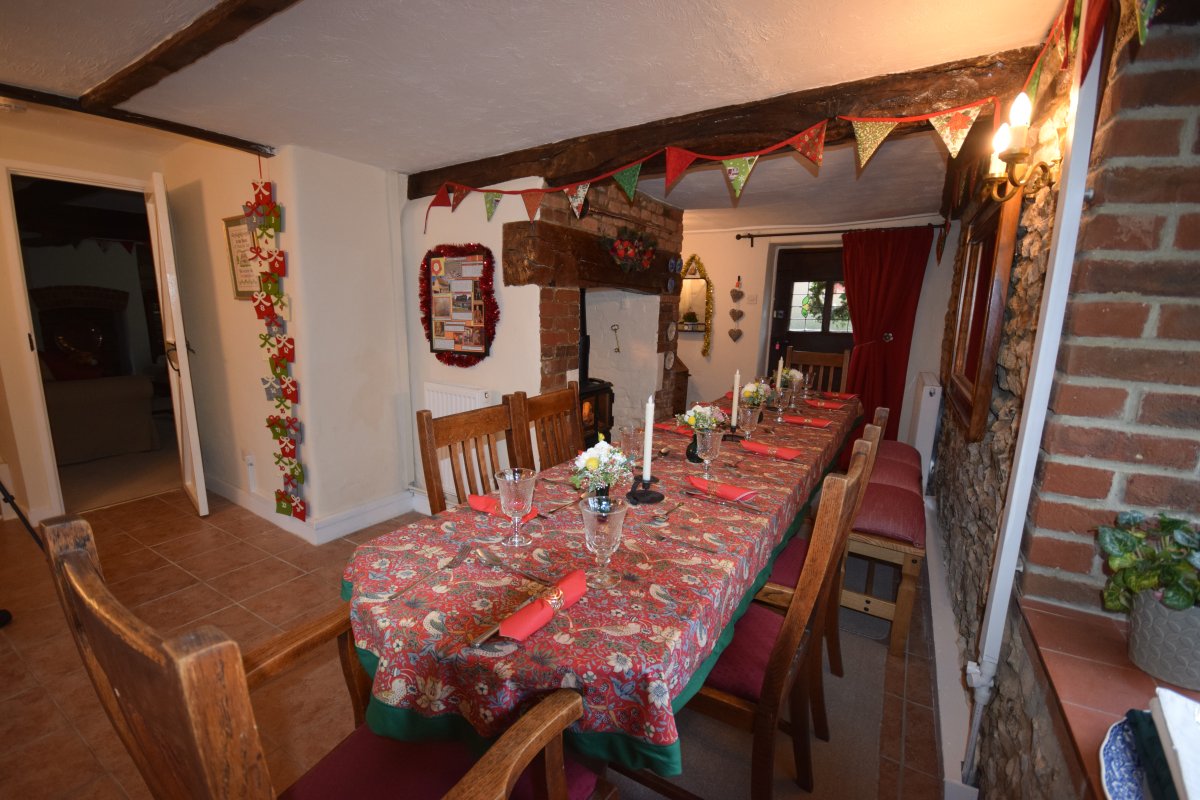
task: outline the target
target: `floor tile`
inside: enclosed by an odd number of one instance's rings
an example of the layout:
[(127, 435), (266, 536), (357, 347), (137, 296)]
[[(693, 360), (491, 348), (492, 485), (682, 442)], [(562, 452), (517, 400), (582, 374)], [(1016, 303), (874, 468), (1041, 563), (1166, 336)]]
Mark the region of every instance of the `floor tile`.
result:
[(75, 641), (69, 632), (65, 632), (50, 639), (33, 645), (22, 654), (36, 679), (43, 685), (48, 685), (55, 679), (81, 668), (82, 664)]
[(271, 624), (239, 605), (232, 605), (190, 622), (171, 633), (179, 633), (200, 625), (213, 625), (236, 641), (244, 654), (280, 632), (280, 628)]
[(114, 596), (125, 605), (131, 607), (177, 592), (199, 582), (198, 578), (174, 564), (166, 563), (157, 569), (121, 581), (110, 583), (109, 587)]
[(227, 548), (240, 541), (233, 535), (214, 528), (210, 528), (180, 538), (174, 539), (154, 547), (155, 551), (165, 558), (178, 562), (189, 557), (216, 550)]
[(908, 658), (905, 691), (906, 700), (931, 708), (933, 704), (933, 687), (932, 662), (922, 657), (910, 654)]
[(337, 587), (327, 580), (315, 575), (305, 575), (299, 578), (243, 600), (241, 604), (270, 623), (277, 625), (328, 602), (330, 598), (339, 596)]
[[(104, 776), (104, 770), (78, 734), (65, 726), (46, 736), (20, 746), (0, 751), (0, 797), (29, 798), (66, 795)], [(53, 765), (53, 769), (38, 768), (33, 765)]]
[(231, 604), (230, 600), (212, 589), (205, 584), (199, 583), (176, 592), (139, 605), (132, 609), (142, 620), (151, 626), (163, 630), (173, 629), (219, 610)]
[(907, 767), (903, 772), (902, 797), (906, 800), (941, 800), (943, 793), (942, 779)]
[(267, 527), (233, 533), (244, 541), (257, 547), (269, 553), (276, 554), (293, 548), (299, 543), (304, 542), (300, 538), (275, 526), (271, 525)]
[(239, 601), (300, 577), (305, 574), (302, 570), (275, 557), (268, 557), (262, 560), (219, 576), (209, 581), (209, 585), (226, 596)]
[(879, 800), (895, 800), (899, 797), (901, 769), (897, 762), (881, 756), (879, 763), (878, 796)]
[(240, 540), (235, 539), (227, 544), (213, 550), (177, 560), (178, 565), (185, 570), (203, 580), (210, 580), (224, 574), (262, 560), (269, 554), (264, 551)]
[(153, 547), (198, 533), (213, 530), (213, 526), (205, 519), (195, 516), (188, 516), (173, 520), (168, 524), (141, 526), (129, 532), (129, 536), (136, 539), (146, 546)]
[(904, 764), (905, 770), (914, 769), (932, 775), (940, 774), (936, 729), (936, 722), (933, 710), (909, 701), (905, 705)]
[(0, 742), (19, 742), (32, 741), (45, 736), (67, 725), (67, 720), (55, 704), (46, 690), (41, 685), (35, 685), (21, 693), (0, 701)]
[(107, 582), (117, 582), (152, 571), (166, 565), (168, 561), (162, 556), (150, 548), (143, 547), (106, 559), (101, 559), (101, 569)]

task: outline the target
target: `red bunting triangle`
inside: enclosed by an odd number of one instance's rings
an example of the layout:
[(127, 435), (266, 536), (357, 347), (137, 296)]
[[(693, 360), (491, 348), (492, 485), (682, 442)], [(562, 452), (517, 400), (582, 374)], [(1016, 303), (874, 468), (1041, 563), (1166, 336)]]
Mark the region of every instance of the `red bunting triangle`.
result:
[(534, 220), (546, 190), (529, 190), (522, 193), (522, 198), (524, 202), (531, 222)]
[(822, 120), (789, 140), (788, 143), (801, 155), (817, 166), (822, 165), (827, 120)]
[(443, 184), (438, 190), (434, 197), (427, 208), (425, 219), (425, 231), (427, 231), (429, 211), (434, 207), (452, 206), (447, 184)]
[(667, 146), (665, 156), (666, 163), (665, 182), (665, 187), (668, 191), (699, 155), (679, 147)]

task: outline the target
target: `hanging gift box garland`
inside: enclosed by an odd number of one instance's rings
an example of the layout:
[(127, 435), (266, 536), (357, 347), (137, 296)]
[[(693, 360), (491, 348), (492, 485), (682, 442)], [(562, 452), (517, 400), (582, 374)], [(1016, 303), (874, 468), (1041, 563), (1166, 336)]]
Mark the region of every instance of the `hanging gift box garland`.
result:
[(259, 268), (259, 290), (252, 296), (252, 306), (258, 319), (264, 322), (265, 332), (258, 334), (259, 346), (265, 353), (265, 362), (271, 376), (260, 379), (267, 400), (276, 412), (266, 417), (266, 428), (279, 449), (273, 458), (281, 474), (282, 488), (275, 490), (275, 512), (306, 521), (308, 509), (301, 493), (304, 482), (304, 467), (297, 459), (302, 427), (293, 410), (299, 402), (299, 385), (291, 373), (296, 359), (296, 341), (287, 331), (291, 305), (283, 290), (283, 279), (288, 273), (286, 255), (278, 246), (277, 238), (282, 226), (282, 211), (275, 199), (273, 182), (260, 180), (252, 183), (253, 198), (242, 206), (255, 242), (249, 251), (250, 258)]
[(500, 315), (494, 292), (494, 259), (491, 250), (479, 244), (439, 245), (427, 252), (422, 262), (419, 279), (419, 304), (425, 335), (437, 359), (445, 364), (465, 368), (473, 366), (487, 357)]

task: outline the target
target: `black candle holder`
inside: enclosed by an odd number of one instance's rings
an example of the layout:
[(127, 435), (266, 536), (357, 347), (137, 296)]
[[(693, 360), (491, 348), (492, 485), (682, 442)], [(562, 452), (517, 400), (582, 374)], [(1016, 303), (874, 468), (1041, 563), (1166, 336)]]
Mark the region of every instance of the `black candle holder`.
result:
[(655, 490), (650, 489), (651, 484), (659, 482), (656, 477), (652, 476), (649, 480), (635, 479), (633, 486), (626, 495), (626, 497), (632, 505), (651, 504), (662, 502), (665, 498), (664, 494)]

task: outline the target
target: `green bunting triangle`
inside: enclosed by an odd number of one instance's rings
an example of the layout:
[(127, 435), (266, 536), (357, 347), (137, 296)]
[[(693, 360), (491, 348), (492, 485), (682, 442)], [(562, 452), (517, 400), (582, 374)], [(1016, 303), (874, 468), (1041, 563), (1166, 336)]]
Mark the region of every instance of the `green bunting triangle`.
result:
[(741, 192), (758, 158), (758, 155), (754, 156), (726, 159), (722, 161), (727, 179), (734, 192), (734, 197), (740, 197)]
[(484, 193), (484, 201), (486, 212), (486, 219), (490, 222), (503, 195), (501, 192), (488, 191)]
[(633, 202), (641, 167), (641, 161), (616, 173), (613, 176), (614, 181), (624, 190), (630, 202)]

